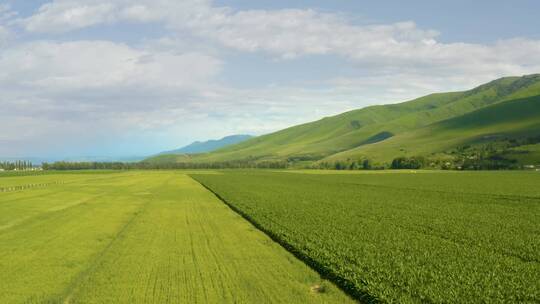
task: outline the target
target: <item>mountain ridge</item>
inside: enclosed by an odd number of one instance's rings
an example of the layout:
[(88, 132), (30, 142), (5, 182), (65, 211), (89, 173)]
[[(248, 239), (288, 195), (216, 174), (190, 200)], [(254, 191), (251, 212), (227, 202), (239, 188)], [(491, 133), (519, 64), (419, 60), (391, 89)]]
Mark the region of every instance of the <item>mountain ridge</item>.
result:
[[(366, 147), (383, 146), (385, 142), (393, 142), (411, 132), (418, 130), (495, 105), (540, 95), (540, 73), (518, 77), (503, 77), (466, 91), (431, 94), (408, 101), (394, 104), (376, 105), (350, 111), (334, 116), (326, 117), (316, 121), (294, 126), (272, 133), (253, 138), (241, 143), (218, 149), (210, 153), (204, 153), (187, 159), (182, 157), (178, 158), (169, 157), (168, 161), (185, 162), (213, 162), (238, 160), (263, 161), (315, 162), (333, 160), (372, 158), (387, 164), (391, 161), (391, 157), (380, 157), (361, 152)], [(428, 139), (436, 134), (423, 133)], [(392, 157), (401, 156), (408, 153), (395, 153)], [(427, 153), (441, 152), (439, 148)], [(452, 132), (448, 128), (443, 132)]]
[(212, 139), (205, 141), (195, 141), (190, 144), (180, 148), (168, 151), (158, 153), (158, 155), (169, 154), (192, 154), (210, 152), (223, 147), (230, 145), (236, 144), (249, 139), (254, 136), (243, 134), (234, 134), (236, 135), (231, 135), (218, 139)]

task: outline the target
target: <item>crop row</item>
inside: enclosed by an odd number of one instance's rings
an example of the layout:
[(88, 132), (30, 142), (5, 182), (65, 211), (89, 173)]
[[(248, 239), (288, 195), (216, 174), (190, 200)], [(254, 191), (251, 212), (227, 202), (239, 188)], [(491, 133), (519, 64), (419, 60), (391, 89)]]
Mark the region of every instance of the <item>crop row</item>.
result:
[[(518, 188), (528, 189), (535, 184), (540, 184), (540, 175), (493, 175), (482, 179), (480, 175), (464, 173), (460, 175), (433, 173), (420, 174), (342, 175), (319, 175), (266, 172), (227, 172), (221, 175), (193, 175), (196, 179), (210, 189), (240, 213), (323, 274), (331, 278), (354, 296), (367, 301), (397, 303), (418, 303), (422, 302), (443, 303), (476, 302), (502, 303), (515, 302), (538, 302), (540, 298), (539, 274), (540, 270), (540, 196), (532, 190), (524, 190), (525, 196), (519, 196)], [(498, 184), (497, 194), (490, 193), (491, 183)]]

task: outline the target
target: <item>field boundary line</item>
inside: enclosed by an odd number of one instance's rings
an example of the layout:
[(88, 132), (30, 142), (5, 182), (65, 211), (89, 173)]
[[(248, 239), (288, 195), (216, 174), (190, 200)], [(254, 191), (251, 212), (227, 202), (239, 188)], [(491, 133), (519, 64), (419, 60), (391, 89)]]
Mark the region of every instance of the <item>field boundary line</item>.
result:
[(298, 250), (292, 245), (259, 223), (252, 217), (238, 208), (231, 204), (220, 195), (214, 191), (204, 183), (189, 175), (194, 180), (211, 193), (235, 213), (240, 216), (260, 231), (266, 235), (273, 241), (278, 244), (310, 268), (319, 274), (321, 278), (326, 279), (335, 284), (339, 288), (354, 299), (362, 303), (380, 303), (379, 299), (355, 287), (350, 281), (339, 276), (335, 272)]

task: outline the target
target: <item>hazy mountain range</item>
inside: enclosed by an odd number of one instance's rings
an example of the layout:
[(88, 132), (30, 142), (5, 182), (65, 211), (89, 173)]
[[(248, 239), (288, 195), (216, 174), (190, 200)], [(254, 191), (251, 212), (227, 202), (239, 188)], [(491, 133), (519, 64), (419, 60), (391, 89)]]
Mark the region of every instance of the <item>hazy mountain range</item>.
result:
[(243, 142), (253, 137), (254, 136), (248, 135), (230, 135), (216, 140), (196, 141), (188, 145), (175, 150), (167, 151), (159, 153), (159, 155), (168, 154), (193, 154), (209, 152), (231, 145)]

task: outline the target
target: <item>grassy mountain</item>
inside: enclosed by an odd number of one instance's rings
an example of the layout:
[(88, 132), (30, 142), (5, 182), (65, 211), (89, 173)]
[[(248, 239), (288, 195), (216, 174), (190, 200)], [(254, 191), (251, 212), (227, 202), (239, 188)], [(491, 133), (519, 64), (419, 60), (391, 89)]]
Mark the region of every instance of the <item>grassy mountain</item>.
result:
[[(386, 140), (372, 144), (360, 146), (356, 148), (332, 155), (325, 160), (330, 161), (335, 160), (368, 158), (380, 162), (388, 162), (399, 156), (409, 157), (416, 156), (433, 156), (442, 159), (450, 157), (454, 149), (466, 146), (471, 147), (483, 147), (487, 144), (501, 144), (507, 142), (514, 142), (518, 139), (534, 141), (540, 134), (540, 95), (532, 97), (508, 100), (453, 118), (439, 122), (417, 129), (399, 134)], [(540, 161), (540, 157), (536, 162)]]
[[(427, 155), (441, 153), (456, 146), (492, 133), (521, 134), (534, 125), (534, 121), (540, 121), (540, 116), (536, 111), (537, 97), (540, 93), (540, 74), (520, 77), (508, 77), (499, 79), (480, 86), (469, 91), (433, 94), (410, 101), (396, 104), (372, 106), (285, 129), (277, 132), (255, 138), (208, 153), (198, 154), (188, 161), (203, 162), (238, 160), (280, 160), (287, 159), (293, 161), (330, 161), (334, 160), (368, 158), (383, 162), (391, 161), (395, 156), (416, 154)], [(531, 111), (532, 115), (527, 116), (530, 123), (524, 125), (520, 123), (520, 112)], [(168, 161), (186, 161), (185, 157), (171, 157)], [(511, 118), (506, 115), (510, 108), (514, 111)], [(533, 108), (523, 108), (523, 103)]]
[(210, 152), (226, 146), (236, 144), (248, 140), (254, 136), (248, 135), (230, 135), (217, 140), (200, 141), (196, 141), (188, 145), (178, 149), (162, 152), (158, 155), (169, 154), (192, 154)]

